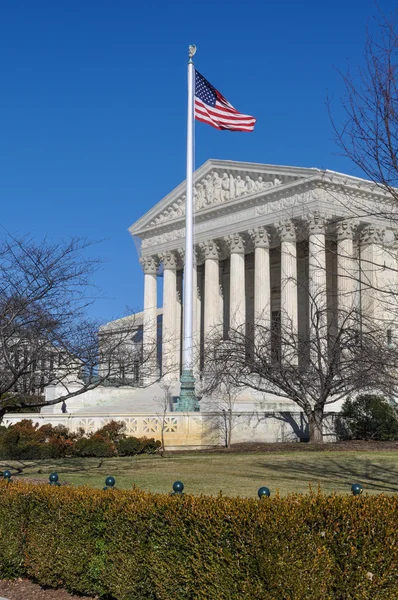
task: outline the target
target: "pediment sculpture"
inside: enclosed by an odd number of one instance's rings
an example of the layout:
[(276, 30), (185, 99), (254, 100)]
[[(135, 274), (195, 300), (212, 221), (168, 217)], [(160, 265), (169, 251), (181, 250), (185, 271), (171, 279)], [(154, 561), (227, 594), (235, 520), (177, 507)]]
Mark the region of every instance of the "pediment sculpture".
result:
[[(194, 206), (196, 211), (215, 205), (227, 202), (239, 197), (256, 193), (282, 184), (282, 181), (275, 176), (270, 180), (266, 180), (260, 175), (254, 180), (248, 175), (243, 178), (239, 175), (235, 176), (224, 172), (221, 177), (217, 171), (208, 174), (195, 184), (194, 189)], [(185, 205), (186, 195), (184, 194), (170, 205), (163, 212), (150, 222), (149, 227), (160, 224), (168, 220), (180, 217), (185, 215)]]

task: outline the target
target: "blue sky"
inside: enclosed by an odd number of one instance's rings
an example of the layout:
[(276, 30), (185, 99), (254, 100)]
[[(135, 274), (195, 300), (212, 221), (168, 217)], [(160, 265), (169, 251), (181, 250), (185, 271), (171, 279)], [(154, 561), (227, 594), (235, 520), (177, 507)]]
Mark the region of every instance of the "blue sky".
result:
[[(325, 104), (328, 93), (333, 99), (337, 119), (342, 85), (336, 68), (346, 70), (348, 64), (354, 67), (362, 61), (366, 28), (378, 10), (372, 0), (335, 0), (326, 4), (313, 0), (274, 2), (255, 0), (202, 0), (196, 3), (177, 0), (135, 2), (131, 0), (8, 1), (0, 2), (0, 190), (1, 206), (0, 225), (15, 233), (30, 233), (39, 241), (45, 234), (56, 240), (76, 235), (102, 241), (93, 252), (105, 261), (95, 280), (105, 296), (90, 311), (103, 322), (125, 315), (127, 308), (141, 310), (143, 278), (136, 250), (127, 228), (184, 179), (186, 144), (186, 59), (188, 43), (197, 44), (196, 67), (241, 111), (258, 117), (254, 133), (221, 132), (199, 122), (196, 127), (196, 166), (215, 158), (333, 169), (359, 175), (352, 165), (338, 154)], [(387, 13), (397, 8), (394, 0), (379, 0), (379, 6)]]

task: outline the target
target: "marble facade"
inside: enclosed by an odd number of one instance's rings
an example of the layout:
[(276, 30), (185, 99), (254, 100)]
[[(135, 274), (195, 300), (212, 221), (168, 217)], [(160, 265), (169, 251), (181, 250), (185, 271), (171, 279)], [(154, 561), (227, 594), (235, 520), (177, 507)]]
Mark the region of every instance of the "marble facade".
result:
[[(314, 298), (320, 299), (324, 305), (342, 311), (360, 303), (370, 316), (390, 319), (380, 301), (380, 292), (396, 288), (396, 249), (394, 225), (389, 217), (389, 195), (369, 181), (325, 170), (209, 160), (196, 171), (194, 180), (195, 214), (194, 327), (195, 347), (201, 349), (214, 327), (228, 328), (254, 324), (259, 315), (270, 323), (276, 318), (288, 320), (294, 330), (307, 332)], [(129, 228), (131, 235), (141, 240), (141, 262), (144, 273), (144, 314), (143, 341), (144, 349), (156, 341), (156, 319), (158, 288), (161, 274), (163, 291), (162, 372), (177, 380), (180, 373), (181, 352), (185, 219), (185, 182), (182, 183)], [(386, 275), (386, 263), (392, 267)]]

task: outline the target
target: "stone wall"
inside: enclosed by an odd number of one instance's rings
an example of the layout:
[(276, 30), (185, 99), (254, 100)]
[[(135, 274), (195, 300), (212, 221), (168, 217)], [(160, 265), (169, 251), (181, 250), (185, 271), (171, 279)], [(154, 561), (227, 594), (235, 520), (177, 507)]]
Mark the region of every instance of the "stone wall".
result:
[[(2, 425), (9, 426), (23, 419), (29, 419), (38, 424), (64, 425), (73, 432), (81, 428), (87, 433), (92, 433), (113, 420), (124, 421), (127, 435), (138, 437), (152, 437), (160, 440), (163, 432), (166, 449), (191, 449), (215, 446), (223, 446), (225, 442), (225, 418), (219, 412), (193, 413), (178, 413), (156, 414), (152, 413), (128, 414), (106, 414), (96, 415), (93, 410), (88, 414), (56, 414), (58, 415), (32, 413), (18, 414), (6, 414)], [(307, 437), (307, 425), (302, 412), (234, 412), (231, 417), (232, 431), (232, 443), (291, 442), (298, 442)], [(334, 426), (335, 413), (330, 413), (325, 420), (324, 429), (325, 441), (335, 441)]]

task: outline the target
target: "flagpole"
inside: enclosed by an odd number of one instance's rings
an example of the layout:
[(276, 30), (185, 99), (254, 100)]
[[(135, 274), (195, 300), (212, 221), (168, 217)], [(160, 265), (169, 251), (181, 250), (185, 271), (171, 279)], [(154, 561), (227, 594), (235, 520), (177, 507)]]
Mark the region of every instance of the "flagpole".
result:
[(187, 123), (187, 149), (186, 172), (186, 215), (185, 248), (184, 287), (183, 316), (183, 365), (181, 379), (181, 388), (178, 411), (191, 411), (198, 410), (198, 404), (195, 395), (195, 379), (193, 373), (193, 247), (194, 243), (193, 234), (193, 183), (194, 161), (194, 107), (195, 85), (195, 68), (192, 60), (196, 50), (196, 46), (190, 44), (189, 48), (188, 75), (188, 100)]

